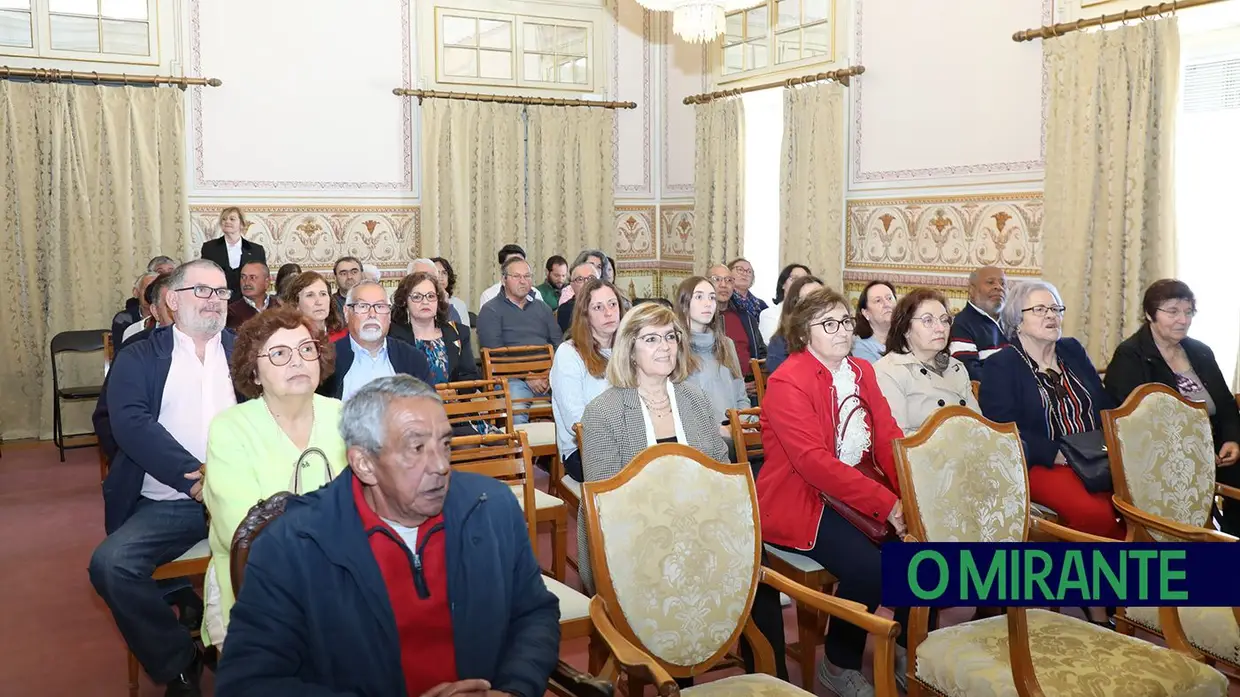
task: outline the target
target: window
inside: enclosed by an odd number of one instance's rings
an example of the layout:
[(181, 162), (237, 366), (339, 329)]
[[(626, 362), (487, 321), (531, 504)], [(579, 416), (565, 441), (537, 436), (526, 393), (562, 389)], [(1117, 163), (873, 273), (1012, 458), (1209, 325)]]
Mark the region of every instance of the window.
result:
[(0, 53), (57, 58), (74, 58), (95, 57), (108, 61), (148, 63), (155, 59), (155, 0), (0, 0)]
[(788, 67), (830, 61), (833, 53), (834, 0), (768, 0), (764, 5), (728, 14), (723, 49), (723, 76), (736, 75), (743, 73), (768, 72)]
[(779, 269), (781, 230), (781, 200), (780, 185), (784, 124), (784, 89), (770, 89), (742, 95), (744, 123), (744, 240), (743, 253), (754, 268), (754, 284), (750, 292), (770, 302), (774, 296)]
[(560, 88), (573, 91), (593, 91), (591, 23), (574, 21), (447, 9), (437, 10), (440, 42), (437, 78), (439, 82), (515, 86), (529, 85)]

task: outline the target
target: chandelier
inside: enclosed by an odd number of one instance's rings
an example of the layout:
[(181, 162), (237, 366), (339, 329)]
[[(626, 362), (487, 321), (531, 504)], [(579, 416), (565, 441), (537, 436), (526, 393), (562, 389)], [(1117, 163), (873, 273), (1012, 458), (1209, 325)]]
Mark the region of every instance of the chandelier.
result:
[(708, 43), (725, 33), (726, 27), (725, 13), (748, 8), (763, 4), (763, 0), (636, 0), (638, 4), (652, 11), (673, 11), (673, 32), (686, 41), (692, 43)]

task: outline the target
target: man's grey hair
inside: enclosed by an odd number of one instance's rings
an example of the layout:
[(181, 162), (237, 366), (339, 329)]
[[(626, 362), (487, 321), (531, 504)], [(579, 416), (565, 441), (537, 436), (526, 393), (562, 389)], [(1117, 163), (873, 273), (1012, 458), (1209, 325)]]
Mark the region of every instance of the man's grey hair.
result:
[(588, 263), (589, 257), (595, 257), (600, 260), (599, 271), (601, 277), (605, 270), (607, 262), (607, 256), (602, 251), (595, 249), (587, 249), (580, 252), (574, 260), (572, 267), (574, 269), (584, 263)]
[(510, 267), (518, 263), (524, 263), (532, 270), (527, 260), (518, 256), (514, 255), (509, 257), (504, 263), (501, 268), (501, 276), (507, 276)]
[(386, 289), (384, 289), (380, 283), (370, 280), (363, 280), (351, 288), (346, 295), (346, 305), (353, 304), (356, 300), (356, 295), (359, 290), (366, 287), (376, 287), (382, 290), (386, 293)]
[(381, 282), (381, 271), (377, 266), (370, 264), (363, 264), (363, 276), (376, 283)]
[(153, 258), (148, 262), (147, 271), (151, 273), (155, 272), (158, 266), (166, 264), (175, 267), (180, 264), (169, 256), (161, 255)]
[(133, 285), (133, 291), (136, 292), (141, 286), (143, 282), (151, 278), (157, 277), (159, 274), (148, 271), (138, 276)]
[(570, 279), (577, 276), (577, 270), (583, 267), (587, 268), (591, 270), (594, 278), (602, 278), (602, 271), (589, 262), (581, 262), (574, 265), (571, 270), (571, 275)]
[(418, 258), (411, 261), (407, 268), (407, 274), (411, 274), (415, 272), (415, 268), (420, 265), (430, 267), (430, 273), (437, 273), (438, 271), (437, 267), (434, 261), (428, 258)]
[(1059, 291), (1053, 284), (1040, 280), (1026, 280), (1015, 284), (1007, 293), (1005, 304), (1001, 311), (1000, 318), (1000, 325), (1005, 334), (1011, 335), (1022, 321), (1023, 310), (1027, 307), (1029, 298), (1035, 291), (1044, 290), (1051, 294), (1055, 303), (1059, 305), (1063, 304)]
[(170, 280), (170, 287), (174, 289), (184, 287), (185, 283), (185, 279), (191, 269), (198, 268), (202, 268), (219, 271), (223, 275), (223, 270), (219, 265), (212, 261), (200, 258), (192, 260), (180, 265), (172, 272)]
[(358, 390), (344, 403), (340, 419), (339, 432), (347, 448), (357, 446), (373, 454), (379, 452), (383, 446), (383, 433), (386, 422), (386, 414), (393, 400), (403, 398), (426, 398), (442, 403), (442, 399), (432, 386), (408, 374), (399, 374), (373, 380)]

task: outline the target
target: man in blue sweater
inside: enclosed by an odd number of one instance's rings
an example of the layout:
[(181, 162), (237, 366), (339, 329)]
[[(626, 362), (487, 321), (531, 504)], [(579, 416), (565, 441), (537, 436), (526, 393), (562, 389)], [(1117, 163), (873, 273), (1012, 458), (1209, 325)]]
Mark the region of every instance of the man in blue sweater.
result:
[(451, 471), (449, 460), (452, 429), (440, 398), (430, 386), (408, 375), (395, 375), (368, 382), (344, 404), (340, 427), (350, 467), (327, 487), (289, 502), (285, 512), (256, 537), (230, 620), (228, 640), (219, 666), (217, 697), (322, 697), (352, 695), (406, 696), (541, 697), (558, 660), (560, 633), (558, 600), (545, 586), (530, 543), (525, 516), (506, 483), (481, 475)]
[(981, 381), (983, 361), (1007, 345), (1006, 337), (1000, 326), (998, 319), (1006, 298), (1006, 278), (1002, 269), (989, 266), (971, 272), (969, 279), (969, 302), (955, 317), (951, 328), (949, 348), (951, 355), (959, 360), (966, 366), (971, 380)]

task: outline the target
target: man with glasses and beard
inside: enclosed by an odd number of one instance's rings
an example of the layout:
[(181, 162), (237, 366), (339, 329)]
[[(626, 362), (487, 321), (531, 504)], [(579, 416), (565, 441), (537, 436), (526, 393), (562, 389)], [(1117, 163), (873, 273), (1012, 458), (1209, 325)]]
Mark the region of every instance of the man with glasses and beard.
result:
[[(103, 485), (107, 538), (96, 548), (88, 566), (91, 583), (110, 609), (125, 641), (154, 682), (166, 685), (166, 696), (198, 695), (202, 659), (188, 628), (201, 619), (201, 604), (183, 578), (168, 584), (151, 579), (155, 567), (172, 561), (208, 535), (201, 491), (209, 422), (214, 416), (237, 402), (228, 368), (235, 335), (225, 329), (227, 306), (231, 293), (223, 270), (214, 262), (199, 259), (180, 266), (172, 274), (165, 299), (175, 324), (155, 330), (150, 337), (117, 353), (107, 385), (107, 410), (118, 449)], [(181, 607), (180, 622), (169, 604)]]
[(345, 312), (349, 335), (335, 342), (336, 366), (334, 374), (323, 383), (317, 393), (345, 401), (373, 379), (407, 373), (427, 383), (432, 383), (429, 366), (423, 352), (400, 340), (388, 340), (392, 307), (385, 289), (377, 283), (364, 281), (350, 288), (346, 299)]

